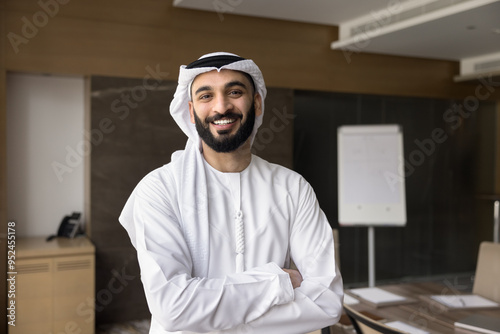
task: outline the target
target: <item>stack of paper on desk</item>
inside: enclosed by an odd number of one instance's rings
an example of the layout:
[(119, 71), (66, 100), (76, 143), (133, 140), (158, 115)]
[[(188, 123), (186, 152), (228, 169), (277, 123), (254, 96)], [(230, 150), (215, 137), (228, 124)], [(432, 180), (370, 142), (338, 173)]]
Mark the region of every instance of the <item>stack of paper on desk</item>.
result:
[(344, 304), (351, 305), (359, 304), (359, 300), (358, 300), (350, 295), (348, 294), (344, 294)]
[(481, 296), (472, 294), (468, 294), (466, 295), (434, 295), (430, 298), (438, 302), (451, 309), (464, 309), (487, 308), (493, 308), (500, 307), (500, 304), (499, 304)]
[(380, 306), (384, 306), (400, 304), (411, 302), (415, 301), (414, 300), (387, 291), (379, 288), (374, 287), (372, 288), (363, 288), (351, 289), (346, 291), (362, 301), (363, 301), (376, 307)]

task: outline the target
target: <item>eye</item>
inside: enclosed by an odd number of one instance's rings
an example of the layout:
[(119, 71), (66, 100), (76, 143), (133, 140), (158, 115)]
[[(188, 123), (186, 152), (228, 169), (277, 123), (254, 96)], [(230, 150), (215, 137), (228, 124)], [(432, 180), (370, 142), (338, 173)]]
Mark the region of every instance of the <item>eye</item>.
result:
[(230, 96), (234, 97), (238, 97), (242, 95), (244, 93), (240, 90), (231, 90), (229, 93)]
[(210, 98), (211, 98), (212, 95), (210, 94), (203, 94), (198, 96), (198, 100), (206, 100)]

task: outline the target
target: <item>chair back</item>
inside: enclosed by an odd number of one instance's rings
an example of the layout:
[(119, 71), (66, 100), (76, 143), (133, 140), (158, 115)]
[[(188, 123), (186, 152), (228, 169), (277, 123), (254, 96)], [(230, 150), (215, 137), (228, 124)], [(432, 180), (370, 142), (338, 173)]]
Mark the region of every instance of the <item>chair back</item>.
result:
[(473, 287), (473, 293), (494, 301), (500, 304), (500, 243), (486, 242), (482, 242), (480, 246)]
[(357, 334), (402, 334), (407, 333), (388, 326), (380, 322), (368, 317), (361, 313), (356, 311), (348, 305), (344, 304), (344, 309), (352, 324)]

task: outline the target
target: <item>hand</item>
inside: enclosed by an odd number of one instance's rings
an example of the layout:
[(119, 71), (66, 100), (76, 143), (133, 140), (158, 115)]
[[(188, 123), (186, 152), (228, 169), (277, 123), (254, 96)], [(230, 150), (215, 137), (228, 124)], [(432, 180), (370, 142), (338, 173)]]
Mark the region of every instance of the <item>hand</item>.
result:
[(303, 280), (302, 276), (298, 270), (291, 269), (287, 269), (283, 268), (282, 270), (289, 274), (292, 284), (292, 285), (294, 289), (300, 287), (301, 284)]

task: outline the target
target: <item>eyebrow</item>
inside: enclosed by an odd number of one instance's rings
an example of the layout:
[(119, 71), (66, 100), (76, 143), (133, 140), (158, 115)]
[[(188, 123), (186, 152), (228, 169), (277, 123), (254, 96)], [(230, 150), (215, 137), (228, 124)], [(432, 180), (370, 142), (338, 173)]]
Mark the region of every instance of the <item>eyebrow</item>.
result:
[[(225, 84), (225, 89), (227, 89), (236, 86), (240, 86), (248, 90), (247, 85), (246, 85), (242, 82), (238, 80), (233, 80), (235, 81), (231, 81)], [(213, 89), (211, 86), (207, 85), (199, 87), (195, 92), (195, 95), (203, 91), (208, 91)]]
[(207, 91), (213, 89), (210, 86), (206, 85), (207, 86), (202, 86), (198, 88), (195, 92), (195, 96), (196, 95), (201, 92), (203, 91)]
[(228, 82), (225, 86), (226, 89), (234, 86), (240, 86), (246, 89), (247, 89), (247, 86), (242, 82), (238, 80), (233, 80), (235, 81)]

